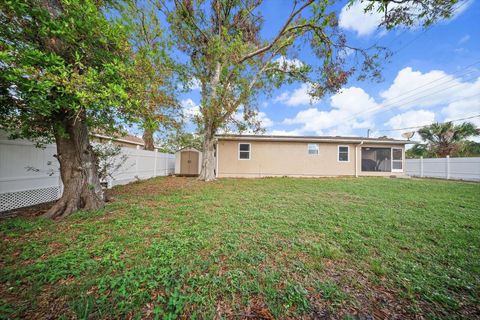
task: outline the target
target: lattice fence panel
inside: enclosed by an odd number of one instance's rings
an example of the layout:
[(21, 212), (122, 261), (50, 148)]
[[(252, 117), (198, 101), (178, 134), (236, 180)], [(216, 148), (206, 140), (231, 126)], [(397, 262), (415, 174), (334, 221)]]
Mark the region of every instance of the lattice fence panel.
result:
[(61, 190), (59, 186), (38, 189), (0, 194), (0, 212), (33, 205), (56, 200), (61, 196)]

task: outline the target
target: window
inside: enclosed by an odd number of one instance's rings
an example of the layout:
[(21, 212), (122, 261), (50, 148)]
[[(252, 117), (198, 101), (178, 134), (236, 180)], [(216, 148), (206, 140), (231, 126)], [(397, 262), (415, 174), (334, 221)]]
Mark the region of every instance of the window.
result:
[(398, 172), (402, 172), (403, 170), (403, 150), (399, 148), (393, 148), (392, 151), (392, 171)]
[(318, 144), (308, 144), (308, 154), (311, 155), (318, 155), (319, 153), (319, 149)]
[(341, 162), (349, 162), (349, 146), (338, 146), (338, 161)]
[(391, 172), (391, 168), (392, 162), (391, 160), (392, 154), (391, 148), (382, 148), (362, 147), (362, 153), (361, 157), (362, 165), (362, 171), (377, 172)]
[(251, 147), (249, 143), (239, 143), (239, 159), (242, 160), (250, 160), (250, 155)]

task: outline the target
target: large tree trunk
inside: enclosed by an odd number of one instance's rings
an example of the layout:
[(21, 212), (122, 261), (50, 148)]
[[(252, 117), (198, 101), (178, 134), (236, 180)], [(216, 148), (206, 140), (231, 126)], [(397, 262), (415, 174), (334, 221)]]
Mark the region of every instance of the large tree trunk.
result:
[(144, 148), (146, 150), (154, 151), (154, 146), (153, 131), (146, 129), (145, 129), (142, 137), (144, 141), (145, 145)]
[(215, 171), (216, 165), (216, 160), (214, 154), (215, 150), (214, 149), (214, 129), (210, 126), (206, 126), (205, 131), (205, 135), (203, 145), (202, 164), (201, 168), (201, 172), (198, 179), (205, 181), (211, 181), (216, 179)]
[[(85, 120), (85, 113), (83, 112), (77, 117), (69, 116), (62, 120), (60, 124), (61, 129), (55, 128), (55, 135), (57, 150), (57, 157), (60, 164), (60, 172), (64, 188), (62, 196), (44, 216), (52, 218), (63, 218), (81, 209), (88, 210), (98, 209), (104, 205), (104, 195), (97, 172), (96, 163), (96, 157), (89, 142), (88, 129)], [(63, 129), (65, 133), (61, 133)]]

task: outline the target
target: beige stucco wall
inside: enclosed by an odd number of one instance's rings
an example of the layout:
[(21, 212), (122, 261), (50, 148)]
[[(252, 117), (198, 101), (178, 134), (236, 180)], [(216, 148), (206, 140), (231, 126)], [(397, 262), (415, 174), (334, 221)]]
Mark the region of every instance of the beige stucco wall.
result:
[[(355, 159), (356, 155), (355, 148), (358, 148), (357, 154), (359, 159), (361, 159), (361, 148), (356, 144), (330, 143), (320, 143), (316, 142), (319, 146), (319, 155), (309, 155), (307, 150), (308, 142), (255, 141), (218, 140), (218, 177), (249, 177), (282, 176), (314, 177), (319, 176), (342, 176), (346, 175), (353, 176), (356, 174), (355, 169), (355, 163), (357, 163), (357, 175), (393, 175), (389, 172), (361, 172), (361, 163)], [(251, 143), (251, 156), (250, 160), (239, 160), (238, 155), (238, 143)], [(349, 146), (349, 162), (338, 162), (338, 146), (343, 145)], [(392, 145), (379, 145), (365, 145), (363, 146), (382, 147), (392, 147)], [(396, 147), (403, 148), (403, 146), (393, 146)], [(397, 175), (402, 173), (393, 173)]]

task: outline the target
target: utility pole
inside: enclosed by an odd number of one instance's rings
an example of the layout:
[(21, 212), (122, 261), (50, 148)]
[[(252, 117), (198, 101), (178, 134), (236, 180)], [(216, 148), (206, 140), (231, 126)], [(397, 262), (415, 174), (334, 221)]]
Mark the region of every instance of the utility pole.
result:
[(367, 138), (369, 138), (370, 134), (370, 129), (367, 129)]

